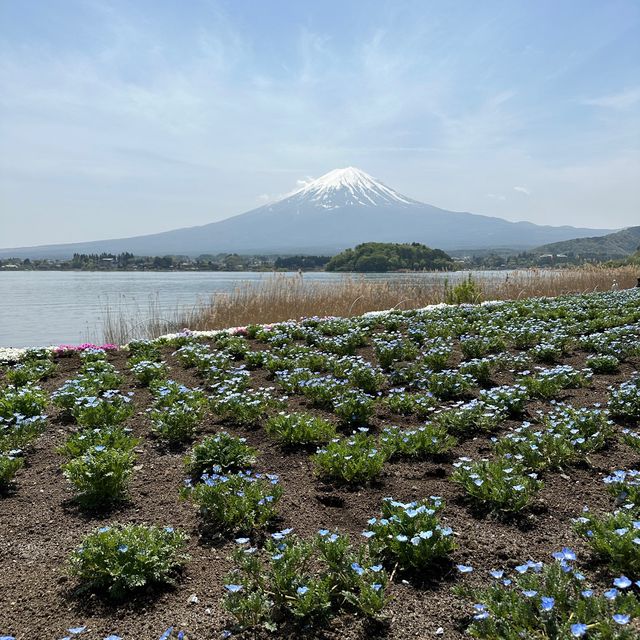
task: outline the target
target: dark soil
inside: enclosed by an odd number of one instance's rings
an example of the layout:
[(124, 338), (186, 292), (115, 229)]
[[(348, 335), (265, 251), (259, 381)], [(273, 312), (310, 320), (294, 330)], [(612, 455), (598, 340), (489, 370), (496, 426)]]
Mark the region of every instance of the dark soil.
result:
[[(211, 544), (201, 538), (199, 517), (193, 506), (177, 496), (184, 479), (183, 452), (166, 451), (154, 440), (145, 411), (150, 401), (149, 391), (137, 387), (127, 370), (125, 353), (112, 353), (108, 359), (126, 376), (126, 390), (134, 390), (137, 412), (128, 424), (141, 441), (128, 504), (107, 515), (88, 515), (77, 508), (60, 469), (62, 458), (55, 451), (74, 427), (61, 421), (56, 410), (51, 406), (48, 430), (37, 441), (9, 494), (0, 498), (0, 634), (13, 634), (20, 640), (62, 639), (70, 626), (88, 625), (82, 639), (95, 640), (114, 633), (128, 640), (156, 640), (169, 625), (186, 630), (191, 640), (217, 639), (233, 623), (222, 607), (224, 576), (231, 566), (228, 558), (234, 545), (232, 540)], [(276, 637), (353, 639), (462, 638), (471, 606), (452, 594), (452, 586), (461, 581), (486, 582), (488, 569), (513, 566), (529, 559), (549, 561), (551, 552), (567, 545), (576, 550), (592, 583), (602, 586), (610, 585), (611, 574), (589, 561), (589, 550), (572, 531), (571, 521), (587, 503), (593, 511), (610, 510), (612, 503), (600, 479), (615, 468), (634, 468), (640, 461), (619, 439), (584, 466), (544, 475), (545, 485), (535, 505), (519, 519), (509, 521), (475, 514), (463, 500), (461, 490), (449, 481), (451, 461), (388, 463), (379, 484), (356, 490), (327, 485), (316, 479), (308, 453), (283, 451), (261, 429), (247, 430), (207, 417), (197, 437), (223, 429), (244, 437), (261, 452), (256, 470), (279, 474), (284, 491), (275, 528), (292, 527), (300, 536), (311, 536), (320, 528), (339, 529), (358, 541), (368, 518), (379, 514), (381, 499), (387, 495), (405, 501), (439, 494), (447, 501), (442, 519), (456, 531), (458, 547), (453, 563), (471, 564), (475, 572), (462, 579), (453, 568), (424, 579), (421, 585), (396, 576), (390, 587), (386, 623), (373, 624), (349, 615), (337, 616), (324, 630), (294, 629), (277, 633)], [(68, 577), (67, 558), (87, 533), (107, 522), (151, 523), (179, 528), (188, 533), (191, 558), (174, 588), (146, 591), (116, 606), (96, 596), (78, 595), (76, 583)], [(640, 365), (640, 360), (625, 363), (617, 375), (596, 375), (590, 388), (563, 392), (558, 399), (581, 407), (606, 402), (608, 385), (626, 380)], [(80, 362), (78, 356), (60, 358), (55, 376), (41, 384), (50, 393), (75, 374)], [(451, 457), (487, 455), (491, 449), (488, 436), (460, 442)], [(164, 353), (172, 378), (193, 386), (202, 384), (193, 371), (181, 368), (167, 348)], [(421, 423), (381, 413), (374, 419), (374, 430), (390, 424), (417, 426)], [(253, 386), (271, 385), (263, 372), (252, 372)], [(584, 366), (585, 353), (576, 353), (564, 361), (578, 367)], [(550, 409), (549, 403), (531, 402), (527, 410), (533, 418), (537, 409)], [(500, 375), (495, 383), (509, 382), (509, 376)], [(503, 432), (519, 423), (506, 422)]]

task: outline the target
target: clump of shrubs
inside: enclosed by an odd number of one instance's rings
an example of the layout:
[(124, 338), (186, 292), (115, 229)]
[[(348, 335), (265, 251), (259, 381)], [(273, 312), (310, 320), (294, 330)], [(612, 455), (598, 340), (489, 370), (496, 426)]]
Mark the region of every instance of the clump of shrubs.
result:
[(353, 548), (347, 536), (322, 530), (310, 541), (305, 541), (288, 529), (271, 534), (262, 551), (250, 546), (249, 538), (240, 538), (232, 559), (234, 567), (227, 577), (223, 606), (236, 618), (238, 630), (265, 628), (275, 632), (282, 621), (299, 623), (306, 629), (324, 624), (333, 616), (343, 611), (349, 611), (373, 619), (380, 617), (387, 600), (385, 594), (387, 577), (382, 565), (375, 564), (364, 547)]
[(270, 418), (265, 425), (266, 432), (281, 444), (287, 446), (301, 446), (316, 445), (328, 442), (336, 436), (336, 430), (333, 424), (322, 418), (303, 413), (281, 413)]
[(191, 452), (185, 461), (185, 466), (190, 477), (197, 480), (205, 473), (216, 467), (226, 471), (231, 470), (236, 471), (250, 468), (254, 465), (258, 452), (246, 443), (246, 438), (240, 438), (223, 431), (216, 434), (205, 437), (201, 442), (194, 446)]
[(63, 466), (64, 475), (73, 487), (79, 503), (85, 508), (100, 508), (120, 502), (126, 498), (129, 479), (133, 470), (135, 456), (132, 451), (107, 448), (103, 445), (95, 445), (83, 454), (73, 458)]
[(509, 578), (503, 570), (491, 570), (494, 583), (487, 587), (460, 586), (455, 588), (456, 593), (474, 603), (468, 632), (472, 637), (488, 640), (500, 638), (588, 638), (626, 640), (637, 638), (633, 620), (640, 615), (640, 603), (630, 589), (632, 582), (623, 576), (614, 580), (614, 587), (600, 593), (589, 587), (584, 576), (574, 564), (577, 555), (570, 549), (566, 548), (552, 554), (556, 561), (551, 564), (530, 561), (515, 567), (515, 573)]
[(388, 455), (379, 445), (376, 439), (363, 428), (348, 438), (331, 440), (326, 446), (318, 450), (314, 457), (314, 461), (318, 475), (325, 479), (348, 484), (362, 484), (372, 481), (380, 474)]
[(18, 471), (23, 465), (23, 459), (11, 453), (4, 453), (0, 452), (0, 492), (6, 489), (12, 481)]
[(380, 518), (373, 518), (368, 521), (368, 529), (361, 534), (368, 540), (372, 556), (381, 559), (384, 564), (392, 568), (396, 566), (408, 571), (416, 572), (422, 575), (447, 561), (456, 547), (452, 529), (440, 524), (439, 515), (444, 507), (444, 502), (437, 496), (428, 499), (406, 503), (397, 501), (392, 498), (385, 498), (382, 503), (382, 514)]
[(263, 527), (276, 516), (278, 502), (282, 495), (282, 488), (278, 482), (278, 476), (271, 474), (261, 474), (248, 471), (224, 472), (221, 467), (215, 467), (208, 473), (204, 473), (198, 483), (187, 482), (182, 492), (183, 498), (190, 498), (199, 509), (200, 514), (206, 527), (217, 532), (239, 531), (247, 533)]
[(462, 487), (471, 501), (483, 509), (506, 513), (517, 513), (526, 507), (543, 484), (538, 479), (536, 473), (528, 472), (515, 461), (502, 459), (493, 461), (487, 460), (482, 460), (475, 462), (468, 458), (461, 458), (459, 462), (454, 463), (455, 468), (450, 480)]
[(170, 527), (162, 527), (130, 524), (124, 525), (102, 527), (85, 537), (81, 545), (72, 554), (70, 560), (70, 574), (79, 579), (83, 590), (94, 591), (120, 601), (131, 593), (147, 586), (151, 586), (174, 583), (178, 570), (186, 563), (189, 558), (184, 551), (186, 536)]

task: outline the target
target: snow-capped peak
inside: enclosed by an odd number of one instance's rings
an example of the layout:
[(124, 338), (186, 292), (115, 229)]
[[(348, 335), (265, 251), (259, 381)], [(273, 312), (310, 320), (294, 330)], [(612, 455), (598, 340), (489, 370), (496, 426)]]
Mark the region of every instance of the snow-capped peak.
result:
[(299, 200), (311, 201), (324, 208), (330, 209), (350, 205), (377, 206), (394, 205), (409, 206), (417, 203), (403, 196), (354, 166), (341, 169), (335, 169), (316, 179), (309, 182), (291, 196)]

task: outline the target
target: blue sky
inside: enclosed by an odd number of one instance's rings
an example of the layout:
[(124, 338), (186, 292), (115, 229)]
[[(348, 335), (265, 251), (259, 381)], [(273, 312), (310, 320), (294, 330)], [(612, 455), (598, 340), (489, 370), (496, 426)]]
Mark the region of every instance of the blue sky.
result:
[(640, 2), (634, 0), (439, 1), (171, 0), (0, 0), (0, 247), (119, 237), (206, 223), (248, 210), (290, 191), (300, 181), (342, 166), (356, 165), (406, 195), (441, 207), (541, 223), (612, 228), (640, 223)]

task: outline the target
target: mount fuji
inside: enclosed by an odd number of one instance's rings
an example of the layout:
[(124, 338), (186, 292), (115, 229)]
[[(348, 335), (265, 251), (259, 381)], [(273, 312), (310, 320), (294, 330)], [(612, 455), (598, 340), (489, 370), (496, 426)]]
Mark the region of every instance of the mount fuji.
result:
[(523, 249), (574, 238), (608, 234), (611, 229), (592, 229), (567, 226), (542, 226), (527, 222), (511, 222), (500, 218), (446, 210), (414, 200), (401, 194), (357, 168), (350, 167), (331, 171), (278, 201), (214, 223), (148, 235), (110, 240), (0, 250), (1, 257), (36, 257), (57, 258), (70, 257), (73, 253), (130, 252), (136, 255), (192, 255), (224, 253), (261, 254), (331, 254), (364, 242), (421, 242), (431, 247), (449, 250), (504, 248)]

